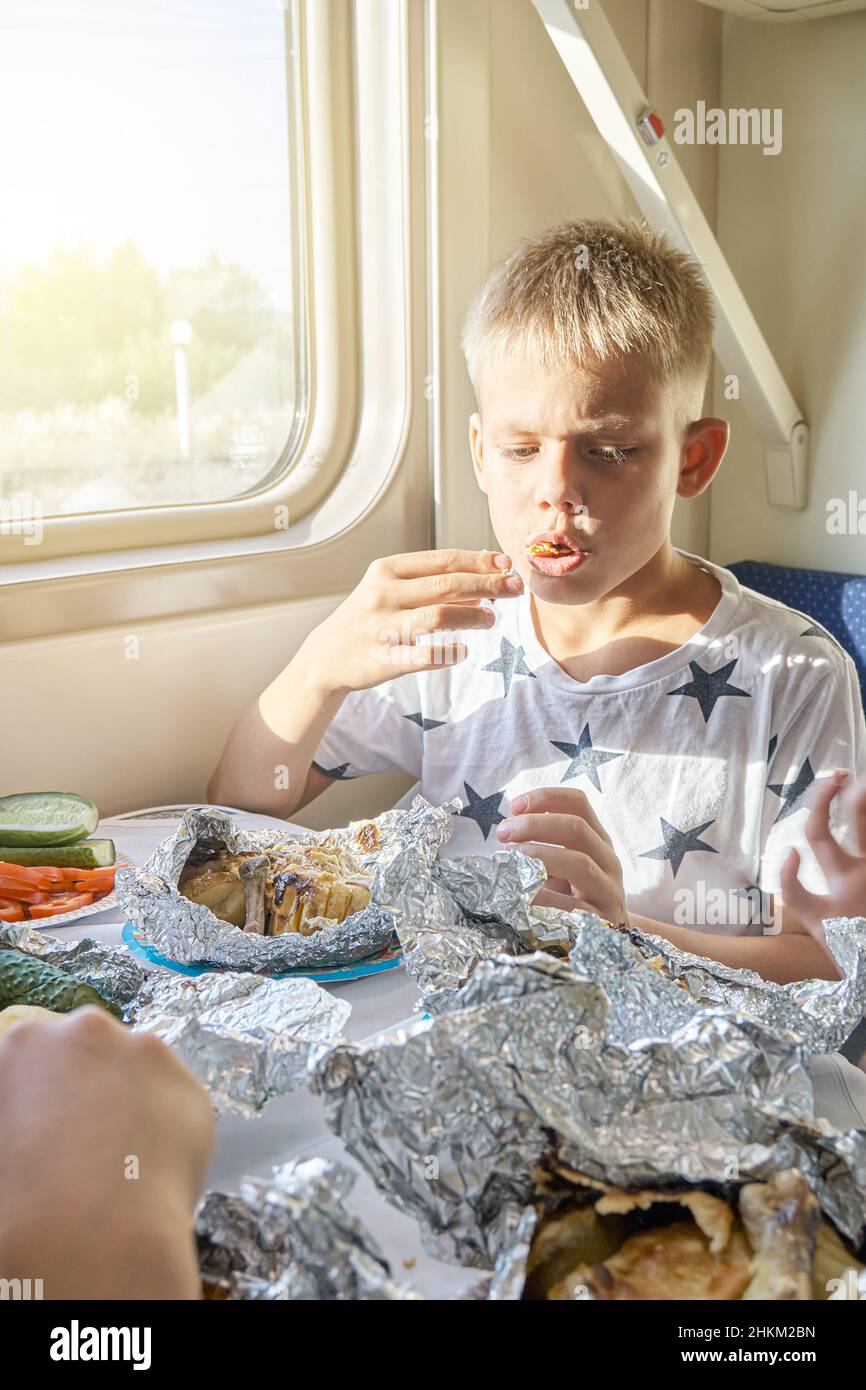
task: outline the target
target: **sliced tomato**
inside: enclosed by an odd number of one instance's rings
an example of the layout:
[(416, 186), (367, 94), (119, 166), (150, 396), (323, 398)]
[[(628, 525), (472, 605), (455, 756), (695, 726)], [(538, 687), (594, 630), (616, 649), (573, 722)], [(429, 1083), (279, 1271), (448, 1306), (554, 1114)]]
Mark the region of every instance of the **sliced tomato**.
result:
[(91, 904), (93, 900), (92, 894), (88, 893), (81, 894), (55, 895), (47, 902), (31, 907), (30, 912), (31, 917), (40, 918), (66, 913)]
[[(55, 866), (45, 866), (39, 868), (39, 874), (45, 879), (49, 880), (51, 884), (61, 886), (67, 881), (62, 868)], [(2, 866), (0, 866), (0, 872), (2, 872)]]
[(0, 896), (19, 901), (30, 903), (34, 902), (39, 903), (48, 895), (46, 890), (50, 890), (51, 885), (46, 883), (45, 890), (37, 889), (33, 884), (25, 884), (20, 880), (0, 875)]
[(37, 889), (45, 889), (49, 887), (49, 883), (46, 871), (40, 868), (11, 864), (0, 861), (0, 876), (17, 881)]
[(79, 906), (83, 905), (92, 901), (93, 895), (90, 891), (84, 893), (78, 892), (74, 892), (70, 890), (62, 893), (55, 893), (52, 897), (52, 901), (61, 902), (68, 905)]

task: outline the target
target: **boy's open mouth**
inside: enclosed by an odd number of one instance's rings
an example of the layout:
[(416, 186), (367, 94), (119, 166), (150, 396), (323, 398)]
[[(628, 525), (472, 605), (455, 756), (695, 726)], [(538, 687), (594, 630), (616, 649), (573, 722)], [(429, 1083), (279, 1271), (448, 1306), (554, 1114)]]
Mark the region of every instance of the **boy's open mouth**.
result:
[(528, 561), (536, 571), (547, 576), (560, 576), (568, 574), (577, 569), (587, 557), (587, 552), (581, 550), (576, 540), (562, 533), (551, 533), (537, 535), (527, 548)]

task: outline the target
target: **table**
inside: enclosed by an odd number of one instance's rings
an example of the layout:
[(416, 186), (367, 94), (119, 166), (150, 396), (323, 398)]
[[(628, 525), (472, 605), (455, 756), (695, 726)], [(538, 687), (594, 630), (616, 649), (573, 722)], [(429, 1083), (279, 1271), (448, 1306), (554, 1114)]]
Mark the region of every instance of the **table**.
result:
[[(274, 1166), (293, 1158), (322, 1157), (342, 1161), (359, 1175), (348, 1204), (379, 1242), (396, 1278), (404, 1278), (430, 1298), (450, 1298), (466, 1292), (479, 1280), (479, 1273), (431, 1259), (421, 1248), (419, 1225), (392, 1208), (326, 1125), (321, 1100), (304, 1090), (272, 1101), (256, 1120), (223, 1115), (217, 1123), (217, 1148), (207, 1177), (207, 1187), (236, 1192), (244, 1174), (268, 1176)], [(359, 1041), (412, 1019), (419, 992), (401, 966), (391, 971), (324, 988), (352, 1003), (352, 1012), (343, 1031), (350, 1040)], [(811, 1059), (812, 1078), (815, 1088), (816, 1111), (841, 1129), (866, 1128), (866, 1075), (837, 1054)], [(160, 841), (174, 832), (183, 807), (171, 816), (161, 807), (156, 817), (140, 813), (101, 822), (94, 835), (109, 838), (138, 865), (143, 862)], [(116, 906), (73, 922), (69, 927), (51, 930), (51, 935), (75, 939), (86, 935), (113, 945), (120, 942), (124, 918)], [(270, 825), (303, 833), (305, 828), (275, 818), (226, 808), (237, 822), (246, 827)]]
[[(274, 1166), (295, 1158), (321, 1157), (341, 1161), (359, 1175), (348, 1204), (373, 1235), (390, 1261), (394, 1277), (410, 1283), (430, 1298), (450, 1298), (467, 1291), (479, 1280), (480, 1273), (434, 1260), (422, 1250), (419, 1225), (390, 1206), (326, 1124), (321, 1100), (303, 1089), (271, 1102), (259, 1117), (249, 1120), (236, 1116), (223, 1116), (218, 1120), (216, 1150), (207, 1177), (207, 1188), (236, 1192), (244, 1175), (269, 1176)], [(351, 1004), (352, 1012), (343, 1031), (350, 1040), (359, 1041), (414, 1017), (412, 1008), (420, 995), (402, 967), (345, 983), (321, 986)], [(140, 813), (101, 821), (93, 836), (113, 839), (117, 849), (140, 865), (163, 839), (174, 833), (182, 807), (172, 816), (161, 807), (155, 815)], [(120, 944), (124, 917), (118, 906), (78, 919), (65, 928), (47, 929), (51, 936), (73, 940), (86, 936), (108, 944)], [(266, 816), (231, 810), (234, 821), (245, 827), (272, 825), (304, 834), (304, 827)]]

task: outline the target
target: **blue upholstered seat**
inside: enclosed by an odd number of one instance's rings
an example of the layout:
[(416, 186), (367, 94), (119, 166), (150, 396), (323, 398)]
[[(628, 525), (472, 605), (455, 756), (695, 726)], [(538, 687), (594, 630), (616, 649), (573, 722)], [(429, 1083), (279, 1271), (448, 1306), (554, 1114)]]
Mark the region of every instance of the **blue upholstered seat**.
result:
[(866, 705), (866, 575), (837, 573), (784, 566), (752, 561), (741, 561), (728, 566), (742, 584), (804, 613), (826, 628), (850, 654), (857, 668), (862, 694)]

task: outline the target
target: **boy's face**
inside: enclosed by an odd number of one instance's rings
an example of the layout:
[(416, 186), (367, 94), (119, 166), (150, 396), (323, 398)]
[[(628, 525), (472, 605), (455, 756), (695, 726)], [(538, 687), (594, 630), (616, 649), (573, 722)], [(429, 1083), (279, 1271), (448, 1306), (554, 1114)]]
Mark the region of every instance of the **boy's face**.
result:
[(675, 497), (696, 495), (708, 485), (727, 447), (728, 425), (720, 419), (697, 419), (703, 391), (699, 383), (679, 380), (661, 384), (644, 375), (639, 364), (600, 363), (588, 368), (569, 367), (549, 372), (530, 363), (495, 361), (486, 364), (479, 386), (481, 412), (470, 419), (470, 442), (477, 481), (487, 496), (492, 526), (501, 549), (508, 553), (526, 585), (543, 601), (567, 604), (589, 603), (621, 588), (668, 543)]

